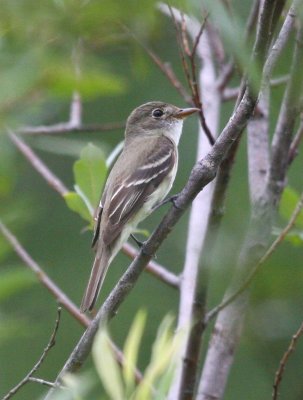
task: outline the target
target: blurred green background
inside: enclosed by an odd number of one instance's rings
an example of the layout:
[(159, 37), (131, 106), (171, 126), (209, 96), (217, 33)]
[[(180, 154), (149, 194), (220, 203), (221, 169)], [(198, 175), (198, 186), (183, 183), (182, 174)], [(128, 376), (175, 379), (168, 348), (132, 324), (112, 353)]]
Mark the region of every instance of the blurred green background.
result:
[[(2, 0), (0, 4), (0, 215), (31, 255), (75, 303), (79, 304), (90, 272), (93, 254), (90, 248), (91, 232), (83, 230), (85, 223), (78, 215), (70, 211), (61, 197), (51, 189), (16, 149), (7, 137), (7, 127), (14, 129), (28, 125), (52, 124), (68, 120), (71, 96), (75, 87), (82, 96), (84, 123), (123, 122), (134, 107), (151, 100), (161, 100), (184, 106), (184, 102), (134, 39), (132, 34), (172, 65), (177, 75), (184, 82), (173, 23), (158, 12), (153, 1), (120, 0), (116, 1), (62, 0)], [(275, 370), (291, 336), (301, 323), (303, 314), (303, 266), (302, 245), (285, 242), (257, 276), (253, 286), (251, 306), (247, 315), (245, 329), (228, 384), (225, 399), (270, 399)], [(0, 237), (0, 396), (2, 396), (26, 374), (39, 357), (48, 340), (56, 315), (56, 303), (50, 294), (39, 284), (14, 253), (1, 235)], [(208, 305), (215, 305), (220, 299), (230, 279), (235, 258), (246, 226), (249, 209), (247, 178), (246, 141), (245, 136), (241, 143), (228, 194), (224, 220), (211, 273)], [(140, 354), (140, 367), (144, 368), (160, 320), (169, 312), (176, 315), (178, 308), (178, 293), (147, 274), (143, 274), (135, 289), (127, 299), (110, 325), (112, 334), (118, 344), (123, 344), (131, 322), (139, 308), (147, 309), (148, 319)], [(69, 188), (73, 188), (73, 164), (86, 144), (91, 141), (107, 155), (123, 139), (123, 129), (98, 133), (77, 133), (58, 136), (34, 136), (26, 139), (48, 166)], [(83, 332), (83, 328), (64, 311), (56, 343), (37, 376), (53, 380)], [(182, 268), (187, 228), (187, 212), (157, 254), (158, 261), (178, 274)], [(181, 142), (179, 171), (173, 190), (176, 194), (183, 186), (195, 161), (197, 134), (197, 119), (187, 120)], [(281, 398), (296, 400), (303, 398), (302, 372), (303, 344), (300, 343), (287, 368), (281, 390)], [(120, 253), (108, 275), (100, 298), (105, 297), (130, 262), (127, 257)], [(302, 190), (303, 157), (299, 154), (292, 167), (288, 183), (296, 190)], [(38, 398), (46, 389), (32, 382), (13, 397), (17, 400)], [(236, 0), (231, 2), (241, 27), (247, 17), (251, 1)], [(176, 3), (201, 20), (200, 1), (189, 0)], [(166, 211), (164, 206), (141, 225), (152, 231)], [(279, 88), (274, 90), (272, 117), (276, 116), (283, 91)], [(287, 70), (291, 48), (287, 48), (278, 68), (277, 75)], [(226, 121), (234, 105), (227, 103), (222, 106), (221, 127)], [(90, 360), (83, 369), (90, 369)]]

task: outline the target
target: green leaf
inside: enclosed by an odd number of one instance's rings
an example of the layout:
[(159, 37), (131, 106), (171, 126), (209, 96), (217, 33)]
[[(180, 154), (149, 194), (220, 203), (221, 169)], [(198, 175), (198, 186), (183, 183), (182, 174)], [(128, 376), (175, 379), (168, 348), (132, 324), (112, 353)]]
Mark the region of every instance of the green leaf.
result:
[(37, 280), (32, 272), (27, 270), (24, 268), (15, 268), (1, 273), (0, 278), (0, 302), (5, 300), (16, 293), (22, 290), (26, 289), (30, 287), (37, 282)]
[(145, 399), (151, 399), (152, 392), (152, 388), (155, 384), (157, 379), (158, 378), (169, 369), (169, 365), (177, 354), (175, 344), (174, 338), (172, 332), (172, 328), (173, 318), (170, 316), (166, 316), (162, 322), (158, 330), (157, 337), (153, 345), (151, 361), (146, 370), (144, 375), (144, 379), (140, 383), (137, 388), (136, 395), (136, 400)]
[[(290, 187), (286, 187), (282, 195), (279, 208), (280, 214), (284, 219), (288, 221), (290, 218), (299, 200), (299, 195), (295, 190)], [(302, 228), (303, 228), (303, 211), (301, 211), (296, 221), (295, 226)]]
[(74, 175), (76, 184), (88, 200), (93, 208), (97, 207), (100, 197), (101, 191), (105, 182), (107, 171), (106, 162), (102, 151), (91, 143), (90, 143), (82, 150), (81, 154), (80, 159), (74, 163)]
[(137, 363), (138, 354), (143, 333), (146, 321), (146, 312), (140, 310), (136, 315), (131, 327), (127, 338), (124, 347), (124, 352), (123, 350), (125, 360), (123, 366), (123, 376), (125, 381), (126, 387), (126, 392), (128, 396), (133, 390), (135, 385), (135, 376), (134, 371), (136, 367)]
[(85, 202), (81, 196), (78, 193), (74, 192), (69, 192), (64, 195), (64, 198), (68, 207), (73, 211), (79, 214), (83, 219), (87, 221), (92, 225), (92, 217), (90, 212)]
[(107, 393), (112, 400), (125, 400), (124, 390), (122, 378), (120, 371), (120, 368), (115, 358), (108, 334), (106, 330), (101, 328), (98, 332), (94, 341), (92, 353), (94, 362), (99, 376)]

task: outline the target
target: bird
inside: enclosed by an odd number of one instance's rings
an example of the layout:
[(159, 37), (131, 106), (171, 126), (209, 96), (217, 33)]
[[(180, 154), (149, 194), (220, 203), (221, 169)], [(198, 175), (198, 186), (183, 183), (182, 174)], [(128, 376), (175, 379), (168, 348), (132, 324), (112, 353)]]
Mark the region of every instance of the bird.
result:
[(95, 258), (89, 279), (80, 308), (81, 312), (91, 311), (95, 304), (109, 266), (116, 255), (140, 222), (146, 218), (153, 210), (159, 204), (164, 200), (174, 183), (178, 165), (178, 147), (183, 125), (183, 120), (188, 116), (201, 110), (197, 108), (182, 108), (160, 101), (153, 101), (141, 105), (132, 111), (126, 122), (125, 137), (123, 149), (111, 170), (107, 179), (100, 202), (95, 214), (95, 225), (92, 246), (95, 250)]

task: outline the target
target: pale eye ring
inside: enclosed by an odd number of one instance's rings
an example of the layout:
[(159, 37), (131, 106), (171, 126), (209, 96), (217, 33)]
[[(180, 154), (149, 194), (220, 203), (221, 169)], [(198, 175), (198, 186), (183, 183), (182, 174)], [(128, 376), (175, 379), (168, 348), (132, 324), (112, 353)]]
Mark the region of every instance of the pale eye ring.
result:
[(159, 109), (154, 109), (152, 112), (152, 116), (155, 118), (159, 118), (163, 116), (164, 114), (163, 110)]

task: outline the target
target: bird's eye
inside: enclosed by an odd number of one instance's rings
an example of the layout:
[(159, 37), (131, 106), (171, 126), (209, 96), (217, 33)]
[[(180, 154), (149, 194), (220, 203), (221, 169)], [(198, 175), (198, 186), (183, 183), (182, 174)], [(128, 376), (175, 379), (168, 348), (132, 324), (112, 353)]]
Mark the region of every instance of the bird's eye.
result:
[(164, 112), (160, 109), (155, 109), (154, 111), (153, 109), (152, 115), (153, 117), (158, 118), (159, 118), (164, 115)]

